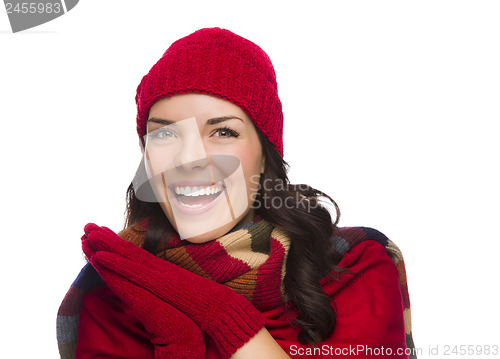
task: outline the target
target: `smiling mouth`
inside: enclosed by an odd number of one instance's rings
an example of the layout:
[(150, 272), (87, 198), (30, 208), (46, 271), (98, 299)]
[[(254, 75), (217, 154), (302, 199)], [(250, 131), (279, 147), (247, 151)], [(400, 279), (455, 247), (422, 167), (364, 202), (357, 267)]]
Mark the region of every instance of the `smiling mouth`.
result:
[(183, 185), (170, 185), (169, 187), (172, 193), (174, 193), (176, 198), (179, 205), (187, 209), (195, 209), (202, 208), (206, 206), (215, 200), (223, 191), (224, 187), (222, 183), (219, 182), (214, 184), (208, 185), (197, 185), (193, 186)]

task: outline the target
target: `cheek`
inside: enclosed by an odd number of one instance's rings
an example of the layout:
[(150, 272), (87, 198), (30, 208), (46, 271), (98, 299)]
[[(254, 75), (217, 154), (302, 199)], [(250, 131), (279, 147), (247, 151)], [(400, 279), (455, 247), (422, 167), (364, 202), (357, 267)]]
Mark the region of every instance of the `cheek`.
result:
[(253, 153), (250, 151), (246, 151), (241, 153), (238, 157), (240, 159), (247, 186), (250, 190), (255, 190), (258, 185), (258, 177), (260, 177), (261, 170), (262, 164), (262, 156), (258, 153)]
[(157, 175), (155, 176), (151, 176), (149, 180), (152, 189), (155, 194), (158, 201), (158, 202), (162, 202), (165, 201), (166, 197), (167, 194), (166, 194), (163, 182), (161, 175)]
[(178, 153), (178, 146), (170, 146), (156, 147), (152, 146), (146, 149), (145, 163), (148, 175), (150, 178), (154, 176), (160, 175), (161, 173), (174, 168), (175, 167), (173, 158), (172, 153)]
[(257, 137), (254, 138), (246, 139), (244, 143), (239, 143), (232, 146), (228, 146), (225, 148), (211, 148), (210, 146), (206, 146), (207, 155), (216, 154), (232, 156), (239, 160), (245, 178), (248, 183), (252, 176), (260, 175), (263, 161), (262, 158), (262, 149), (259, 141)]

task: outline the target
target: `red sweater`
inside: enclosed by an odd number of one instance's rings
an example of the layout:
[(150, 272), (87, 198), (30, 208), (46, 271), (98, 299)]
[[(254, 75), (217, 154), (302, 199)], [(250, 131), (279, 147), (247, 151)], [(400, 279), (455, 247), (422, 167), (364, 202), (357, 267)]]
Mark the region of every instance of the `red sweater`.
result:
[[(263, 313), (266, 319), (265, 327), (291, 358), (331, 358), (335, 357), (350, 358), (409, 358), (403, 353), (406, 348), (403, 313), (403, 303), (398, 274), (396, 267), (381, 244), (372, 240), (368, 240), (355, 245), (342, 259), (338, 266), (348, 267), (350, 272), (341, 274), (337, 280), (322, 283), (323, 289), (331, 298), (331, 304), (335, 311), (337, 320), (336, 327), (330, 338), (314, 346), (299, 344), (297, 337), (301, 328), (290, 324), (290, 317), (284, 311), (284, 306)], [(76, 352), (76, 359), (87, 358), (153, 358), (153, 347), (149, 339), (149, 335), (138, 320), (123, 310), (120, 300), (106, 286), (99, 286), (85, 296), (80, 314)], [(214, 344), (207, 335), (206, 344), (207, 358), (220, 358)]]

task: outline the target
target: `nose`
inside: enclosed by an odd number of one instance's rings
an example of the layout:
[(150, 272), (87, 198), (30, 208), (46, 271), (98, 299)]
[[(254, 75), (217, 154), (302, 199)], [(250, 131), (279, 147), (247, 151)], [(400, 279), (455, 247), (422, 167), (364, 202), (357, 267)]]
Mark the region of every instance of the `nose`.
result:
[(181, 146), (179, 146), (177, 152), (174, 157), (174, 164), (176, 168), (181, 169), (188, 171), (205, 168), (208, 164), (207, 155), (199, 132), (197, 132), (184, 137), (181, 142)]

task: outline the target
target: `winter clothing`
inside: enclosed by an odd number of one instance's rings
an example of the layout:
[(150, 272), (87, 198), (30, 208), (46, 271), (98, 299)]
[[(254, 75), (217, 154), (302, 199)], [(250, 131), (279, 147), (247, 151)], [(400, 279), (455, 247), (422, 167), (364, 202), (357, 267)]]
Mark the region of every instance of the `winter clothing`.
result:
[(212, 95), (229, 101), (241, 108), (250, 118), (256, 126), (270, 141), (279, 153), (283, 157), (283, 118), (282, 107), (278, 94), (275, 71), (267, 54), (254, 43), (227, 30), (218, 28), (208, 28), (199, 30), (173, 43), (166, 51), (160, 59), (143, 78), (137, 89), (136, 97), (137, 111), (137, 131), (141, 141), (146, 132), (146, 124), (150, 109), (156, 101), (162, 98), (184, 93), (200, 93)]
[[(283, 231), (258, 218), (251, 226), (231, 232), (213, 241), (201, 244), (193, 244), (172, 236), (166, 249), (157, 258), (141, 249), (147, 222), (130, 227), (119, 235), (135, 245), (121, 241), (108, 229), (91, 225), (86, 226), (84, 249), (105, 280), (106, 286), (90, 265), (85, 266), (62, 303), (58, 319), (58, 335), (61, 358), (73, 358), (76, 349), (77, 357), (86, 358), (98, 353), (106, 353), (113, 357), (136, 358), (152, 358), (158, 348), (168, 350), (168, 342), (164, 348), (153, 340), (158, 336), (145, 319), (135, 313), (131, 301), (121, 297), (120, 287), (126, 292), (131, 283), (143, 293), (149, 293), (160, 299), (154, 306), (160, 307), (165, 303), (170, 311), (170, 305), (187, 316), (181, 322), (181, 333), (190, 332), (189, 319), (197, 323), (205, 334), (205, 349), (196, 330), (187, 335), (195, 339), (192, 346), (170, 345), (178, 351), (168, 357), (196, 357), (204, 348), (207, 358), (226, 358), (253, 335), (264, 324), (273, 337), (291, 357), (333, 357), (332, 353), (344, 353), (346, 357), (370, 357), (369, 352), (352, 356), (354, 347), (362, 346), (367, 351), (382, 347), (392, 349), (390, 357), (405, 358), (409, 356), (396, 353), (412, 346), (409, 300), (403, 260), (397, 247), (381, 233), (372, 229), (359, 227), (336, 229), (332, 236), (332, 245), (344, 255), (339, 265), (349, 268), (349, 273), (343, 273), (333, 280), (324, 279), (321, 283), (336, 313), (337, 325), (332, 335), (314, 348), (298, 343), (299, 326), (289, 324), (297, 313), (284, 298), (282, 282), (290, 240)], [(204, 298), (201, 303), (184, 295), (178, 298), (168, 293), (169, 280), (162, 277), (166, 267), (171, 278), (178, 280), (172, 286), (182, 292), (183, 282), (197, 294), (196, 280), (207, 286), (203, 293), (214, 291), (218, 297)], [(223, 305), (223, 311), (213, 316), (212, 303)], [(219, 331), (215, 334), (205, 327), (212, 321)], [(114, 282), (107, 278), (108, 269), (114, 274)], [(240, 314), (248, 310), (252, 317), (243, 318)], [(228, 316), (221, 316), (223, 312), (232, 313)], [(158, 326), (169, 326), (161, 322)]]
[[(379, 350), (378, 358), (409, 358), (405, 350), (413, 348), (411, 332), (410, 309), (404, 263), (398, 248), (380, 232), (364, 227), (336, 228), (331, 237), (331, 244), (343, 256), (338, 266), (348, 268), (348, 272), (332, 273), (320, 282), (336, 314), (336, 327), (330, 337), (314, 346), (300, 344), (297, 337), (301, 329), (293, 323), (298, 309), (286, 298), (283, 284), (290, 241), (285, 231), (257, 218), (249, 224), (212, 241), (200, 244), (183, 241), (173, 232), (167, 242), (167, 246), (157, 257), (142, 249), (147, 227), (147, 219), (128, 228), (117, 235), (107, 228), (89, 224), (82, 239), (82, 246), (89, 262), (82, 270), (65, 297), (58, 312), (57, 335), (61, 359), (102, 357), (117, 358), (228, 358), (265, 326), (276, 341), (291, 357), (373, 357), (372, 350)], [(242, 109), (283, 157), (283, 116), (274, 69), (266, 53), (253, 43), (227, 30), (213, 28), (200, 30), (173, 43), (136, 88), (137, 131), (142, 141), (151, 107), (161, 98), (186, 93), (202, 93), (228, 100)], [(387, 355), (379, 355), (382, 347)]]

